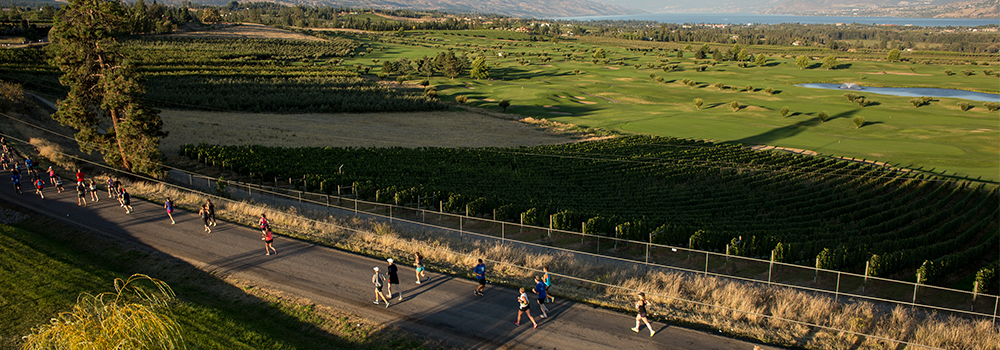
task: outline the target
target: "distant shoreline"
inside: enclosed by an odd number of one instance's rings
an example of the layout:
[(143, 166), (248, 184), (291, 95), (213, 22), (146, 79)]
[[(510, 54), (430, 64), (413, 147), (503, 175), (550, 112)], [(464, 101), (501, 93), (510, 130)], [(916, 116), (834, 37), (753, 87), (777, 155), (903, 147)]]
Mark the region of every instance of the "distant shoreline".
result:
[(865, 24), (932, 27), (939, 27), (956, 26), (967, 27), (998, 24), (998, 20), (994, 18), (980, 19), (944, 18), (883, 17), (825, 16), (813, 16), (781, 15), (745, 13), (653, 13), (651, 14), (594, 16), (559, 17), (554, 19), (561, 20), (578, 20), (582, 21), (595, 20), (631, 20), (654, 21), (662, 23), (691, 24), (731, 24), (735, 25), (796, 23), (805, 24)]

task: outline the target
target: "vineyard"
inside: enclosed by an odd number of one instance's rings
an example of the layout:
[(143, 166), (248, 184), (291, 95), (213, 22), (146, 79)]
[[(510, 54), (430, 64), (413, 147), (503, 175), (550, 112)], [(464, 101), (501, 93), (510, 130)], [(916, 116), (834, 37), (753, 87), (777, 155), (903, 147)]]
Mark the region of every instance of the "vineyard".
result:
[(785, 153), (752, 151), (742, 146), (672, 138), (633, 136), (610, 140), (528, 148), (441, 149), (365, 148), (283, 148), (198, 145), (183, 145), (181, 153), (211, 164), (221, 164), (259, 179), (303, 177), (310, 190), (331, 192), (338, 185), (353, 185), (359, 198), (381, 202), (429, 207), (533, 225), (675, 245), (715, 251), (753, 257), (773, 257), (778, 261), (860, 273), (869, 264), (868, 275), (905, 279), (919, 269), (922, 283), (951, 284), (998, 259), (1000, 202), (996, 188), (948, 182), (872, 164)]

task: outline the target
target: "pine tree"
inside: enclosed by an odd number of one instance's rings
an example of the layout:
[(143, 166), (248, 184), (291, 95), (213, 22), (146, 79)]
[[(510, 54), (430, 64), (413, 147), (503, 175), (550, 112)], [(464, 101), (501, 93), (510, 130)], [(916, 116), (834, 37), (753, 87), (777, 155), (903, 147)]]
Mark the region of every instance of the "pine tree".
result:
[(473, 59), (471, 71), (470, 76), (475, 79), (489, 79), (490, 75), (490, 67), (486, 62), (484, 56), (478, 56)]
[(129, 34), (129, 11), (120, 2), (104, 0), (72, 0), (57, 16), (50, 34), (54, 64), (63, 72), (60, 83), (71, 88), (67, 97), (59, 102), (57, 112), (52, 116), (62, 124), (79, 130), (75, 137), (84, 152), (100, 151), (107, 163), (134, 172), (156, 174), (160, 163), (159, 139), (167, 135), (162, 130), (162, 123), (156, 111), (146, 106), (142, 98), (144, 91), (138, 72), (120, 51), (119, 38)]

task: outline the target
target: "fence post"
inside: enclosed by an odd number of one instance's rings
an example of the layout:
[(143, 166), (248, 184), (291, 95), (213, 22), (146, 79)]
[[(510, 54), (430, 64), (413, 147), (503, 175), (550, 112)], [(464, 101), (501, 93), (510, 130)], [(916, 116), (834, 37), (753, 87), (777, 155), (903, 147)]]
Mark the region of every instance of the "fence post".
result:
[(391, 206), (388, 206), (389, 210), (389, 214), (390, 222), (391, 224), (393, 220), (392, 211), (393, 206), (389, 205)]
[(708, 266), (709, 260), (709, 254), (707, 250), (705, 253), (706, 258), (705, 261), (705, 268), (704, 273), (706, 277), (707, 275)]
[(975, 303), (977, 296), (979, 282), (978, 280), (974, 282), (973, 295), (973, 297), (971, 309), (970, 311), (973, 311), (974, 313)]
[(839, 302), (839, 289), (841, 276), (841, 272), (839, 270), (837, 273), (837, 280), (835, 292), (835, 302)]
[(998, 307), (1000, 307), (1000, 296), (996, 297), (995, 298), (995, 305), (993, 317), (993, 326), (996, 327), (996, 324), (998, 312)]
[(582, 222), (581, 225), (581, 246), (582, 244), (583, 246), (586, 233), (586, 222)]
[(772, 250), (771, 255), (769, 262), (768, 281), (769, 286), (771, 283), (772, 278), (773, 264), (775, 257), (775, 250)]
[(551, 236), (553, 228), (554, 219), (554, 215), (553, 213), (550, 217), (548, 237), (551, 244)]
[(504, 245), (505, 243), (505, 223), (503, 222), (501, 222), (501, 244)]
[(443, 213), (443, 201), (439, 201), (439, 212), (442, 213)]
[(616, 226), (615, 229), (615, 240), (614, 249), (617, 249), (617, 245), (620, 231), (618, 226)]
[(493, 209), (493, 221), (496, 221), (496, 209)]
[(726, 263), (728, 263), (730, 256), (730, 248), (731, 248), (730, 244), (727, 244), (726, 247)]
[(814, 283), (817, 283), (818, 279), (818, 275), (819, 263), (818, 258), (817, 256), (815, 264), (815, 268)]
[(866, 262), (865, 272), (864, 275), (864, 279), (862, 287), (862, 292), (864, 292), (866, 287), (868, 276), (869, 276), (870, 260)]
[(469, 207), (467, 203), (465, 206), (465, 215), (466, 217), (470, 216), (469, 213)]
[(919, 270), (917, 273), (917, 279), (915, 284), (914, 285), (914, 290), (913, 294), (912, 303), (916, 304), (915, 303), (915, 301), (919, 284), (920, 284), (921, 276), (921, 274)]
[(293, 188), (292, 179), (293, 178), (289, 178), (288, 180), (289, 184), (289, 189), (292, 189)]
[(189, 185), (193, 185), (193, 175), (189, 173), (188, 172), (189, 178)]

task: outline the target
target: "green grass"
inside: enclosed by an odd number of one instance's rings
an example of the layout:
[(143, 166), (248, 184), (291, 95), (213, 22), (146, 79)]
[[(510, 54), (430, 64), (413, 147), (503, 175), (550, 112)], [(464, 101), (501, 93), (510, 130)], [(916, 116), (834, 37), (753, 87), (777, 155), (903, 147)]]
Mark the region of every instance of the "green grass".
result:
[(400, 349), (423, 348), (422, 344), (407, 337), (383, 330), (349, 315), (333, 315), (315, 312), (312, 306), (304, 305), (261, 291), (247, 291), (221, 281), (191, 266), (159, 253), (122, 247), (117, 243), (87, 232), (82, 232), (45, 218), (33, 217), (15, 226), (0, 225), (0, 266), (5, 271), (0, 276), (0, 349), (18, 349), (21, 336), (31, 333), (31, 328), (44, 323), (59, 312), (69, 311), (80, 292), (96, 293), (113, 290), (113, 280), (135, 273), (145, 273), (168, 282), (177, 294), (178, 301), (172, 310), (191, 349)]
[[(655, 52), (630, 52), (625, 49), (646, 44), (621, 41), (615, 45), (565, 41), (558, 43), (521, 41), (508, 42), (422, 31), (403, 36), (411, 45), (381, 42), (374, 44), (385, 50), (376, 50), (362, 59), (349, 59), (344, 63), (372, 65), (371, 59), (394, 60), (402, 56), (412, 59), (453, 48), (459, 54), (486, 56), (493, 80), (451, 79), (434, 75), (430, 84), (437, 85), (441, 100), (453, 102), (456, 95), (468, 95), (469, 105), (500, 111), (497, 101), (511, 100), (509, 113), (613, 131), (750, 144), (763, 144), (812, 150), (824, 155), (863, 158), (903, 166), (994, 181), (1000, 180), (1000, 145), (997, 113), (987, 111), (980, 102), (971, 102), (976, 107), (964, 113), (955, 105), (960, 99), (937, 98), (929, 104), (915, 109), (905, 97), (860, 93), (880, 104), (861, 108), (843, 98), (843, 91), (803, 88), (792, 85), (807, 82), (856, 82), (877, 86), (953, 88), (997, 93), (1000, 80), (981, 73), (997, 65), (983, 66), (930, 64), (842, 59), (840, 70), (821, 69), (819, 60), (813, 60), (809, 69), (798, 69), (793, 57), (770, 56), (765, 67), (738, 68), (733, 62), (722, 62), (699, 73), (692, 68), (710, 60), (695, 61), (689, 51), (679, 60), (671, 50), (663, 51), (662, 63), (679, 65), (675, 72), (662, 71)], [(589, 48), (604, 47), (609, 63), (591, 64), (592, 53)], [(729, 88), (720, 91), (710, 85), (718, 82), (740, 89), (751, 84), (756, 92), (748, 93)], [(858, 130), (850, 120), (856, 116), (864, 116), (868, 123)], [(821, 124), (815, 115), (825, 110), (834, 118)], [(748, 107), (734, 113), (727, 105), (735, 100)], [(692, 101), (697, 97), (705, 100), (704, 110), (697, 110)], [(786, 105), (792, 112), (790, 117), (782, 119), (778, 111)], [(569, 52), (585, 61), (566, 61), (562, 55)], [(683, 78), (697, 81), (696, 89), (679, 83)], [(533, 54), (547, 53), (551, 61), (544, 64)], [(975, 69), (976, 75), (967, 77), (959, 74), (963, 69)], [(767, 86), (779, 91), (771, 97), (762, 91)], [(664, 83), (656, 83), (648, 74), (664, 77)], [(532, 61), (525, 66), (518, 64), (517, 57)], [(944, 74), (945, 69), (957, 73), (951, 77)], [(657, 68), (647, 68), (647, 62), (654, 62)], [(373, 65), (372, 75), (382, 68)], [(508, 54), (498, 58), (498, 50)], [(761, 51), (749, 48), (754, 55)], [(616, 65), (622, 59), (627, 65)]]

